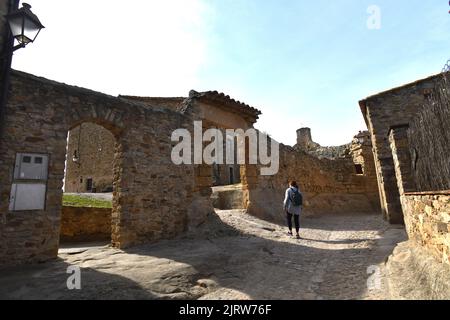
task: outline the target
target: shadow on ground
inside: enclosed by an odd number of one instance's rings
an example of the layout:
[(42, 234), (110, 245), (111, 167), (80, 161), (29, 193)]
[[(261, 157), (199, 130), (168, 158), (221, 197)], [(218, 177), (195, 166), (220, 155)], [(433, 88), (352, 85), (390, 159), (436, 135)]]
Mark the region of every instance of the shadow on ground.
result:
[(17, 299), (36, 300), (58, 300), (62, 299), (69, 300), (97, 300), (106, 299), (129, 300), (135, 299), (144, 300), (155, 299), (155, 296), (140, 286), (137, 282), (120, 275), (102, 272), (98, 269), (86, 268), (81, 268), (81, 290), (69, 290), (67, 285), (68, 279), (70, 284), (74, 283), (70, 277), (74, 274), (72, 270), (68, 274), (68, 267), (75, 264), (70, 264), (59, 258), (54, 261), (39, 265), (15, 267), (2, 270), (2, 274), (7, 276), (0, 277), (0, 299), (5, 300)]
[[(123, 251), (110, 248), (97, 248), (73, 254), (63, 254), (59, 260), (41, 265), (5, 270), (0, 278), (0, 298), (7, 299), (246, 299), (277, 299), (298, 300), (325, 299), (357, 299), (370, 298), (367, 289), (367, 267), (383, 262), (395, 245), (395, 240), (383, 242), (380, 251), (376, 243), (387, 227), (379, 217), (367, 215), (331, 216), (303, 219), (302, 240), (297, 240), (287, 236), (285, 228), (247, 215), (240, 211), (222, 211), (211, 216), (207, 224), (176, 239), (138, 247)], [(79, 265), (82, 271), (82, 291), (69, 291), (65, 284), (70, 275), (66, 273), (68, 265)]]

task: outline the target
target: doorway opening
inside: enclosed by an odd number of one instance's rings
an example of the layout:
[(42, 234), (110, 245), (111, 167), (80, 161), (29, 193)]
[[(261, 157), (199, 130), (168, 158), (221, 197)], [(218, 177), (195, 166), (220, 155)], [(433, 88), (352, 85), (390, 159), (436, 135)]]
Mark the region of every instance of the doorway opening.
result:
[(60, 249), (65, 250), (69, 248), (75, 248), (107, 245), (111, 243), (114, 172), (114, 167), (116, 143), (116, 139), (111, 131), (100, 125), (88, 122), (84, 122), (69, 130), (67, 139), (66, 156), (63, 190), (63, 200), (60, 235)]
[(355, 171), (357, 175), (364, 175), (364, 170), (362, 165), (360, 164), (355, 164)]
[(229, 184), (232, 185), (233, 185), (235, 180), (234, 179), (234, 169), (235, 168), (231, 167), (229, 169)]

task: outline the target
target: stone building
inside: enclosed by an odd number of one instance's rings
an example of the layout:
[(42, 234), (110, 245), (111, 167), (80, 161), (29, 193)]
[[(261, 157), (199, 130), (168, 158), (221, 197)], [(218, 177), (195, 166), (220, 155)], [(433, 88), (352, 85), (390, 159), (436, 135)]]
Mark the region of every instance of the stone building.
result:
[(403, 214), (400, 201), (400, 196), (397, 183), (393, 158), (389, 142), (389, 133), (391, 129), (397, 127), (408, 126), (412, 121), (426, 101), (440, 76), (434, 76), (399, 87), (370, 97), (360, 101), (360, 107), (372, 138), (376, 169), (380, 194), (382, 212), (385, 218), (393, 223), (403, 223)]
[[(374, 147), (374, 154), (383, 214), (391, 222), (405, 222), (409, 237), (418, 251), (413, 257), (423, 260), (428, 254), (436, 258), (439, 263), (450, 265), (450, 93), (448, 73), (443, 73), (421, 80), (372, 96), (360, 102), (361, 109), (371, 134)], [(421, 276), (436, 284), (440, 283), (439, 272), (447, 272), (439, 268), (435, 269), (429, 264)], [(415, 261), (415, 265), (424, 265), (424, 261)], [(420, 253), (423, 248), (424, 253)]]
[[(238, 184), (241, 182), (240, 172), (241, 170), (240, 166), (236, 164), (216, 164), (211, 167), (213, 180), (212, 182), (213, 186), (220, 186)], [(177, 111), (182, 110), (184, 104), (187, 98), (173, 98), (169, 97), (165, 98), (142, 97), (130, 96), (121, 96), (122, 98), (149, 103), (156, 103), (161, 106)], [(213, 128), (221, 130), (225, 137), (225, 130), (233, 128), (222, 123), (222, 119), (211, 114), (211, 111), (206, 112), (203, 110), (198, 109), (199, 114), (195, 115), (197, 120), (202, 120), (206, 128)], [(191, 90), (189, 98), (196, 97), (205, 97), (209, 95), (217, 95), (217, 92), (211, 92), (201, 93)], [(241, 112), (247, 108), (248, 106), (239, 102), (236, 102), (245, 108), (237, 111)], [(224, 148), (226, 149), (228, 141), (224, 140)], [(233, 156), (236, 158), (236, 148)], [(257, 115), (259, 115), (260, 111), (256, 111)], [(225, 97), (222, 93), (220, 96)], [(250, 121), (256, 121), (256, 119)]]
[[(73, 87), (20, 72), (13, 71), (4, 133), (0, 141), (0, 210), (1, 216), (0, 233), (2, 246), (0, 256), (1, 264), (41, 261), (56, 257), (59, 241), (62, 201), (62, 193), (68, 132), (86, 123), (93, 123), (101, 126), (112, 134), (116, 140), (113, 167), (113, 200), (111, 237), (113, 245), (120, 248), (170, 238), (205, 221), (206, 217), (214, 211), (211, 202), (212, 168), (206, 165), (177, 166), (171, 162), (172, 143), (171, 136), (174, 130), (182, 128), (192, 131), (194, 120), (203, 120), (204, 130), (211, 126), (223, 128), (251, 128), (259, 116), (259, 111), (218, 92), (197, 93), (193, 92), (178, 105), (176, 110), (155, 103), (110, 96), (77, 87)], [(176, 191), (177, 197), (171, 196)]]
[[(246, 130), (253, 127), (262, 112), (216, 91), (200, 93), (192, 90), (187, 98), (165, 98), (113, 97), (85, 89), (70, 86), (20, 72), (13, 71), (4, 134), (0, 141), (0, 162), (1, 264), (12, 264), (45, 260), (55, 257), (59, 246), (62, 203), (62, 190), (64, 175), (68, 131), (76, 138), (69, 140), (69, 152), (67, 156), (68, 188), (71, 180), (70, 171), (78, 178), (73, 159), (74, 154), (82, 159), (87, 155), (78, 148), (76, 137), (86, 134), (86, 142), (90, 145), (92, 162), (96, 161), (99, 149), (98, 138), (91, 138), (100, 131), (90, 124), (99, 125), (115, 138), (114, 150), (110, 138), (109, 143), (107, 158), (115, 160), (104, 166), (106, 176), (110, 165), (113, 169), (113, 206), (111, 216), (111, 237), (113, 245), (120, 248), (169, 238), (203, 223), (208, 215), (214, 213), (211, 198), (214, 168), (207, 165), (175, 165), (171, 160), (171, 153), (174, 143), (170, 140), (173, 131), (182, 127), (193, 133), (193, 122), (202, 120), (202, 131), (212, 128)], [(260, 176), (260, 165), (242, 165), (232, 168), (239, 171), (243, 206), (252, 214), (272, 220), (276, 219), (287, 181), (292, 178), (298, 180), (306, 197), (306, 207), (310, 214), (322, 212), (372, 212), (377, 206), (377, 193), (371, 191), (369, 175), (357, 173), (352, 158), (331, 160), (324, 159), (281, 145), (280, 150), (280, 172), (274, 176)], [(22, 176), (16, 164), (22, 164), (31, 170), (39, 169), (39, 176)], [(77, 135), (82, 124), (82, 135)]]
[[(201, 133), (210, 128), (247, 130), (254, 127), (261, 111), (216, 91), (201, 92), (191, 91), (187, 97), (171, 98), (152, 98), (123, 96), (115, 97), (53, 81), (18, 71), (12, 71), (8, 90), (9, 98), (4, 108), (3, 130), (0, 135), (0, 266), (46, 261), (57, 256), (61, 236), (68, 236), (80, 232), (72, 228), (61, 230), (63, 185), (66, 171), (66, 190), (83, 191), (94, 188), (109, 189), (112, 180), (113, 202), (110, 219), (105, 212), (97, 213), (101, 223), (92, 220), (92, 215), (68, 214), (65, 218), (79, 225), (89, 224), (89, 232), (111, 233), (112, 246), (120, 248), (172, 238), (187, 230), (201, 225), (214, 211), (211, 197), (213, 185), (240, 182), (242, 206), (251, 214), (273, 220), (277, 219), (288, 179), (298, 180), (305, 195), (305, 205), (307, 213), (371, 212), (378, 207), (378, 195), (373, 186), (370, 170), (356, 171), (355, 160), (364, 168), (370, 167), (370, 160), (360, 156), (332, 159), (322, 158), (288, 146), (280, 145), (280, 171), (274, 176), (261, 176), (261, 165), (248, 164), (218, 168), (210, 165), (175, 165), (170, 157), (175, 143), (170, 139), (174, 130), (182, 128), (193, 134), (195, 121), (202, 121)], [(86, 141), (87, 153), (77, 141)], [(80, 169), (76, 166), (80, 159), (84, 163)]]
[[(112, 192), (113, 178), (113, 166), (115, 142), (114, 136), (107, 130), (95, 124), (89, 123), (85, 123), (69, 131), (67, 158), (64, 189), (65, 193), (87, 193), (91, 192), (98, 193)], [(213, 186), (220, 186), (231, 185), (240, 183), (240, 166), (235, 164), (216, 164), (212, 166)], [(168, 106), (172, 98), (158, 98), (153, 100), (166, 107), (171, 107)], [(224, 141), (224, 149), (226, 149), (227, 141)], [(143, 98), (142, 100), (150, 101), (150, 98)], [(236, 158), (236, 148), (233, 157)], [(137, 100), (137, 96), (132, 99)]]
[(355, 170), (357, 174), (362, 174), (371, 177), (370, 182), (372, 185), (370, 190), (378, 190), (377, 179), (373, 154), (372, 149), (372, 143), (369, 131), (364, 131), (357, 134), (349, 145), (349, 155), (352, 159), (355, 166)]
[(83, 193), (88, 192), (112, 192), (113, 188), (113, 174), (115, 147), (116, 142), (114, 136), (107, 130), (101, 126), (91, 123), (83, 123), (69, 131), (67, 154), (66, 168), (64, 184), (64, 191), (67, 192)]

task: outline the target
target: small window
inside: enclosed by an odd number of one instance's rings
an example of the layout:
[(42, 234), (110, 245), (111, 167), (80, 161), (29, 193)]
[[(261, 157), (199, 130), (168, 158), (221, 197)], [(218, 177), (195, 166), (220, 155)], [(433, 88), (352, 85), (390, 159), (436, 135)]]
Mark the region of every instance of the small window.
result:
[(35, 157), (34, 162), (36, 164), (42, 164), (43, 162), (43, 158), (41, 157)]
[(356, 174), (361, 175), (365, 174), (364, 173), (364, 172), (363, 168), (361, 164), (355, 164), (355, 166)]
[(22, 158), (22, 162), (25, 163), (31, 163), (31, 156), (23, 156)]

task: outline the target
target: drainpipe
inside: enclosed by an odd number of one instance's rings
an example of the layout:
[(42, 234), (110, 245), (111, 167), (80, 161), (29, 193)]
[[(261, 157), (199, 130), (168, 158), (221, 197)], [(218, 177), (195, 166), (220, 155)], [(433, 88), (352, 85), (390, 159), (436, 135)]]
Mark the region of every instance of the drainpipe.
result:
[[(4, 133), (4, 126), (6, 110), (6, 106), (8, 101), (9, 85), (11, 69), (12, 58), (13, 52), (14, 39), (9, 29), (8, 23), (5, 18), (3, 29), (3, 35), (0, 35), (1, 36), (5, 37), (4, 45), (3, 46), (0, 57), (1, 68), (0, 87), (0, 142), (1, 144), (1, 139)], [(7, 14), (19, 8), (19, 0), (8, 0), (7, 9), (6, 15)]]

